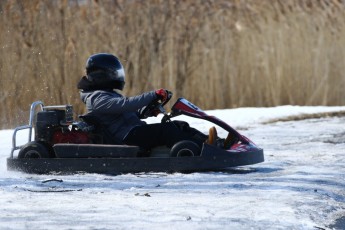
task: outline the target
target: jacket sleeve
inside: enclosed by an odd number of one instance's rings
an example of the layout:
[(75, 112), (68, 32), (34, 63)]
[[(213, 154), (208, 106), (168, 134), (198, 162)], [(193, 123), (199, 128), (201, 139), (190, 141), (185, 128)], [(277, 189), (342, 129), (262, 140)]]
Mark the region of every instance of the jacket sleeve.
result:
[(148, 105), (152, 101), (157, 98), (157, 97), (154, 91), (150, 91), (137, 96), (129, 97), (124, 97), (118, 94), (108, 93), (101, 93), (94, 95), (90, 98), (90, 102), (92, 106), (94, 112), (106, 114), (116, 114), (128, 112), (136, 112), (143, 107)]

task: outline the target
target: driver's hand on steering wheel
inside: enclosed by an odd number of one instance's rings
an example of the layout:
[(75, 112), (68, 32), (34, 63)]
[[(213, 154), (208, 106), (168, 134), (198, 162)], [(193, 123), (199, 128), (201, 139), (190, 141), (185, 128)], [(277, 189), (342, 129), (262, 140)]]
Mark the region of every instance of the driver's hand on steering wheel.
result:
[(159, 89), (155, 91), (157, 98), (163, 102), (165, 102), (167, 100), (168, 96), (168, 90), (162, 88), (160, 89)]
[(151, 116), (157, 117), (161, 112), (159, 109), (155, 109), (151, 111)]

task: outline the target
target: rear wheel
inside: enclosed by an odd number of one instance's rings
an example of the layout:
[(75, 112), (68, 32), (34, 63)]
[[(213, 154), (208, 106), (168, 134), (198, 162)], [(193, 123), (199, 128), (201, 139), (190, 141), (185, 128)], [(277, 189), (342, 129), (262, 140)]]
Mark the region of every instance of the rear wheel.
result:
[(173, 157), (188, 157), (199, 156), (201, 151), (200, 147), (194, 142), (185, 140), (187, 141), (181, 141), (175, 144), (172, 148), (170, 152), (170, 156)]
[(22, 147), (18, 154), (18, 158), (50, 158), (54, 157), (53, 151), (51, 147), (47, 144), (42, 142), (32, 141), (34, 142), (30, 142)]

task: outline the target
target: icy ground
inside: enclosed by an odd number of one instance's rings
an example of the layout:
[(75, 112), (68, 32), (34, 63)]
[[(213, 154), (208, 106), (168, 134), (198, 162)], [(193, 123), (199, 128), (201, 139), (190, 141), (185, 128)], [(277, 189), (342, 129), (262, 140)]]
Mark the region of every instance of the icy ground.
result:
[[(345, 107), (310, 107), (283, 106), (272, 108), (247, 108), (211, 111), (208, 113), (220, 117), (251, 139), (265, 151), (265, 163), (214, 172), (185, 174), (177, 173), (171, 174), (161, 173), (127, 174), (119, 176), (91, 174), (65, 175), (33, 175), (6, 170), (6, 159), (10, 153), (12, 129), (0, 131), (0, 229), (345, 229), (339, 221), (334, 225), (337, 219), (344, 220), (345, 212), (345, 117), (330, 117), (263, 124), (268, 120), (293, 115), (331, 111), (344, 111)], [(206, 133), (211, 124), (199, 120), (189, 119), (190, 124)], [(220, 137), (226, 134), (218, 129)]]

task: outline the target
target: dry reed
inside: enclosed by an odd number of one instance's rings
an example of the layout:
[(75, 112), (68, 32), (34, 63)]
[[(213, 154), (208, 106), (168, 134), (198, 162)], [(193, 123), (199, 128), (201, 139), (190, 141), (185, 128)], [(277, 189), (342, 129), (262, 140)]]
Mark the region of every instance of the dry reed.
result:
[(41, 100), (48, 104), (73, 104), (77, 115), (84, 111), (84, 106), (80, 101), (76, 84), (84, 72), (84, 65), (88, 55), (99, 52), (109, 52), (118, 55), (124, 64), (127, 72), (127, 81), (124, 93), (129, 96), (162, 87), (172, 90), (177, 98), (183, 96), (205, 109), (226, 108), (248, 106), (275, 106), (284, 104), (307, 105), (345, 105), (345, 18), (344, 3), (339, 0), (293, 0), (289, 1), (249, 0), (184, 0), (159, 0), (137, 1), (122, 0), (88, 1), (53, 1), (33, 0), (29, 1), (9, 0), (0, 2), (0, 46), (1, 50), (0, 67), (0, 128), (9, 128), (28, 121), (27, 109), (32, 101)]

